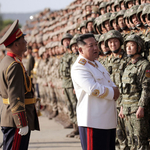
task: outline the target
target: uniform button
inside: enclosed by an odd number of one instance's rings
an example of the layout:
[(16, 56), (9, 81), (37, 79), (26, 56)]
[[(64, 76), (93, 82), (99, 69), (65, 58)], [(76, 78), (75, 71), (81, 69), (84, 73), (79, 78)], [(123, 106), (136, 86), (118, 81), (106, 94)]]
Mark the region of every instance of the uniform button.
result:
[(108, 82), (110, 83), (109, 79)]

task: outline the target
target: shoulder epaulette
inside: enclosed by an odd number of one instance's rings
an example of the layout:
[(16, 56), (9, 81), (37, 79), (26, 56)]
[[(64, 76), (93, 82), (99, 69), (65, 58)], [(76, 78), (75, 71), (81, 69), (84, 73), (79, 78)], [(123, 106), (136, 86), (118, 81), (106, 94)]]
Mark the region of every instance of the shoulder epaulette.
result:
[(78, 62), (80, 64), (85, 65), (87, 61), (85, 59), (81, 58)]

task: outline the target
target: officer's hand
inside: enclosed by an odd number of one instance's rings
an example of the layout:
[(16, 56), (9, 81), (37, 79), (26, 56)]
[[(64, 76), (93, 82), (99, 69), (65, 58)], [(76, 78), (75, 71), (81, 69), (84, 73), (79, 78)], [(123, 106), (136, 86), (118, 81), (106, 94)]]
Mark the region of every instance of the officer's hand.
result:
[(125, 117), (123, 113), (123, 107), (121, 107), (119, 114), (120, 119), (121, 118), (124, 118)]
[(139, 107), (136, 113), (136, 117), (139, 118), (143, 118), (144, 116), (144, 108), (140, 107)]
[(118, 98), (120, 94), (118, 87), (113, 87), (114, 93), (114, 98), (112, 98), (116, 101)]
[(28, 133), (29, 129), (29, 128), (30, 127), (26, 126), (21, 128), (20, 129), (18, 133), (19, 134), (22, 136), (26, 135)]

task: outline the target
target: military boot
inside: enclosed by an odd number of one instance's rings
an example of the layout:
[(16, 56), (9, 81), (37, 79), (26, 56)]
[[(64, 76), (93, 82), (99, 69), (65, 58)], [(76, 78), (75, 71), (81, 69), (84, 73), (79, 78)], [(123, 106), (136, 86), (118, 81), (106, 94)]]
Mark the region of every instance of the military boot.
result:
[(73, 124), (73, 129), (74, 129), (71, 133), (66, 135), (66, 137), (67, 137), (71, 138), (77, 136), (75, 135), (79, 135), (79, 131), (78, 126), (77, 124)]

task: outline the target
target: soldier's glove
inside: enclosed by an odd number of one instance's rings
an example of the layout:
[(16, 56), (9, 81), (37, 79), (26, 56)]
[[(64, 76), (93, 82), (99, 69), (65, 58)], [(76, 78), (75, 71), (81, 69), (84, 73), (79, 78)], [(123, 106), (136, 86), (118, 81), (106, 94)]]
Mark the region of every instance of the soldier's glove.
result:
[(28, 133), (29, 129), (29, 128), (30, 127), (26, 126), (21, 128), (20, 129), (18, 133), (19, 134), (22, 136), (26, 135)]

